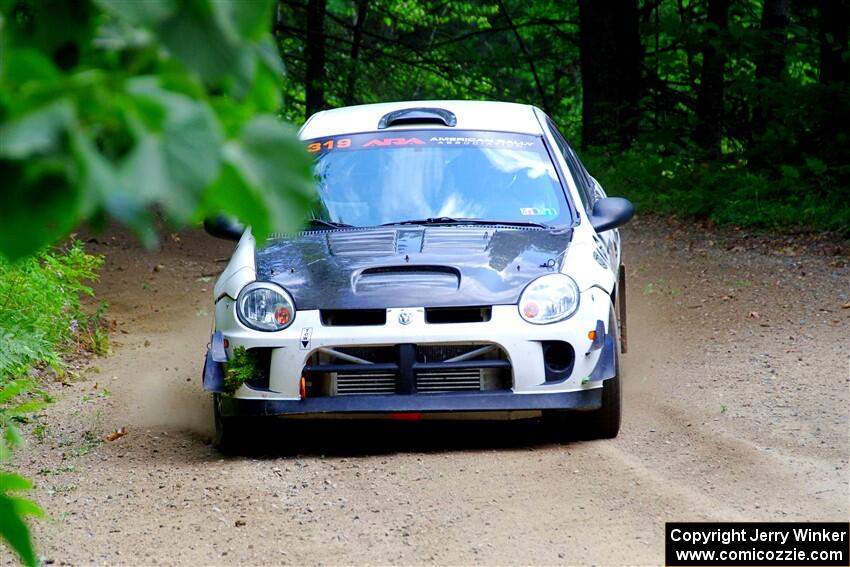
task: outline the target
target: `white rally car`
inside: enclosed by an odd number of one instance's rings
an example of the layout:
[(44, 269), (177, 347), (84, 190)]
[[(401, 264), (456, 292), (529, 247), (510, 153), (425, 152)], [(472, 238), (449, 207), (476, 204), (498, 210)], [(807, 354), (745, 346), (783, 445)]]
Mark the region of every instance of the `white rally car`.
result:
[[(299, 132), (315, 160), (318, 200), (307, 230), (271, 239), (259, 248), (249, 231), (221, 217), (206, 223), (210, 234), (239, 239), (235, 253), (214, 288), (215, 326), (203, 373), (203, 388), (213, 393), (217, 442), (223, 447), (238, 445), (244, 419), (251, 416), (302, 417), (445, 418), (474, 415), (482, 418), (551, 417), (555, 427), (573, 427), (572, 434), (587, 438), (616, 437), (620, 425), (621, 397), (618, 373), (618, 304), (625, 315), (618, 227), (633, 217), (633, 207), (625, 199), (608, 197), (543, 111), (532, 106), (498, 102), (422, 101), (357, 106), (316, 113)], [(569, 411), (577, 419), (557, 419)]]

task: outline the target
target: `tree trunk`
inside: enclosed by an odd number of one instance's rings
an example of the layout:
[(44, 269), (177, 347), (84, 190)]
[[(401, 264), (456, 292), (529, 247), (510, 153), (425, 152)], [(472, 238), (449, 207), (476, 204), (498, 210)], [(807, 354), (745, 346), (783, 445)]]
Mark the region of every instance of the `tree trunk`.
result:
[(850, 130), (850, 61), (843, 58), (848, 46), (848, 27), (850, 27), (850, 0), (819, 0), (818, 4), (820, 35), (820, 75), (821, 91), (819, 105), (821, 115), (818, 120), (817, 139), (813, 145), (819, 148), (818, 157), (828, 164), (843, 167), (847, 165), (847, 156), (850, 152), (850, 145), (847, 135)]
[(356, 101), (355, 93), (356, 85), (356, 75), (359, 67), (358, 63), (362, 39), (362, 34), (368, 10), (369, 0), (358, 0), (354, 26), (352, 36), (352, 42), (349, 57), (349, 66), (346, 89), (346, 93), (344, 98), (346, 105), (353, 105)]
[(583, 124), (582, 142), (584, 146), (618, 143), (622, 147), (628, 147), (636, 135), (639, 117), (641, 47), (638, 22), (638, 0), (579, 0), (580, 26), (580, 58), (582, 74), (583, 104), (582, 118)]
[(326, 0), (309, 0), (307, 7), (307, 40), (305, 48), (305, 112), (307, 117), (325, 108), (324, 91), (326, 80), (325, 63), (326, 59), (324, 29), (324, 23), (326, 4)]
[(785, 55), (787, 40), (787, 30), (790, 14), (791, 0), (764, 0), (761, 22), (762, 42), (756, 53), (756, 76), (760, 79), (768, 79), (774, 81), (779, 81), (786, 68)]
[(759, 93), (755, 100), (752, 117), (752, 131), (757, 137), (766, 132), (770, 123), (776, 119), (773, 99), (781, 81), (786, 67), (785, 54), (787, 42), (787, 28), (789, 20), (791, 0), (764, 0), (761, 23), (761, 33), (762, 37), (755, 54), (756, 72)]
[(721, 39), (728, 26), (728, 15), (730, 0), (709, 0), (708, 9), (707, 27), (704, 38), (703, 59), (700, 83), (698, 87), (696, 108), (697, 122), (694, 138), (701, 147), (712, 154), (719, 155), (721, 151), (722, 128), (724, 116), (724, 70), (726, 59), (726, 54), (721, 44)]
[(820, 83), (825, 84), (837, 82), (845, 82), (850, 80), (850, 61), (843, 60), (842, 53), (848, 49), (848, 28), (850, 28), (850, 2), (846, 0), (820, 0), (818, 5), (820, 24)]

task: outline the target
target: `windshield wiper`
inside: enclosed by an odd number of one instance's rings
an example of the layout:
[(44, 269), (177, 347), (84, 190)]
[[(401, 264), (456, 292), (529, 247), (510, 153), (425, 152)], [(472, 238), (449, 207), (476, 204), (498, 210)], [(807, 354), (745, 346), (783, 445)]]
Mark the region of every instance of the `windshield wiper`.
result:
[(317, 218), (309, 219), (309, 224), (323, 226), (331, 228), (354, 228), (354, 226), (349, 224), (321, 219)]
[(554, 227), (545, 224), (531, 221), (503, 220), (468, 218), (444, 217), (431, 217), (423, 219), (411, 219), (386, 223), (380, 226), (407, 225), (449, 224), (496, 225), (531, 227), (550, 229)]

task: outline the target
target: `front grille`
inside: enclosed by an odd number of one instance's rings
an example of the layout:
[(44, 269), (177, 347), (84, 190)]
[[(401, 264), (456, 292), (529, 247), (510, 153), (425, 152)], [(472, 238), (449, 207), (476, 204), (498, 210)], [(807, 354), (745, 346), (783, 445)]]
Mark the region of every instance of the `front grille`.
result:
[(425, 308), (425, 318), (426, 322), (431, 324), (460, 323), (486, 322), (491, 319), (492, 308), (488, 306), (482, 307), (463, 307), (441, 308)]
[(320, 315), (323, 326), (369, 326), (382, 325), (386, 324), (386, 309), (348, 309), (344, 310), (321, 310)]
[(304, 374), (307, 378), (307, 397), (327, 396), (401, 394), (428, 394), (470, 391), (510, 390), (512, 382), (511, 366), (504, 351), (492, 344), (475, 343), (471, 344), (433, 344), (421, 345), (405, 344), (389, 346), (355, 346), (321, 349), (304, 369)]

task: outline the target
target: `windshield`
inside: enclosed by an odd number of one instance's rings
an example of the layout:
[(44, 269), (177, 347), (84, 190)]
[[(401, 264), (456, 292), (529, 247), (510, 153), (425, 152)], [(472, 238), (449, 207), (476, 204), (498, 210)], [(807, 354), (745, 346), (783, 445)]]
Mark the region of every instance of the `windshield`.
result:
[(570, 223), (571, 217), (565, 194), (541, 137), (521, 134), (476, 131), (417, 130), (366, 133), (307, 140), (307, 150), (316, 155), (314, 168), (317, 180), (319, 201), (313, 217), (327, 221), (357, 226), (372, 226), (410, 221), (451, 222), (457, 219), (474, 219), (562, 225)]

